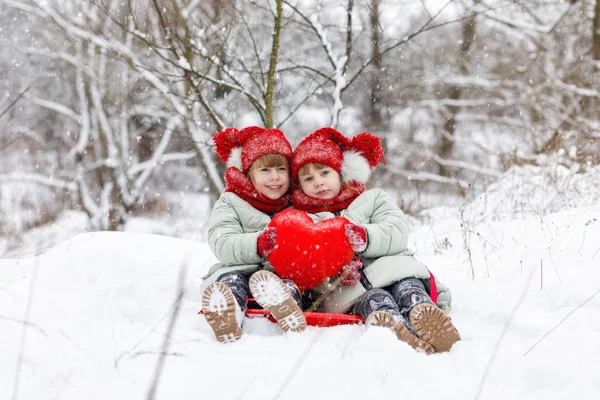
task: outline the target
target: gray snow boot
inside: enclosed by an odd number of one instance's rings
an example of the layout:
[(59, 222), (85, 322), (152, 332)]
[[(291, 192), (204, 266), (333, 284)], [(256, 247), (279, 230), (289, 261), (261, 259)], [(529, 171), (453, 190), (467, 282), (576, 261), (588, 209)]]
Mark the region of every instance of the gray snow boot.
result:
[(456, 341), (460, 340), (460, 336), (450, 319), (443, 311), (434, 304), (426, 290), (425, 286), (422, 280), (415, 278), (406, 278), (394, 284), (387, 288), (398, 305), (400, 312), (405, 320), (411, 321), (409, 325), (413, 333), (433, 346), (437, 352), (444, 352), (449, 350)]
[(256, 302), (262, 307), (270, 312), (284, 332), (292, 331), (297, 332), (303, 331), (307, 325), (305, 316), (287, 284), (276, 275), (263, 269), (251, 275), (249, 282), (250, 290)]
[(391, 329), (396, 335), (398, 339), (408, 344), (416, 350), (422, 350), (427, 354), (432, 354), (435, 350), (430, 344), (418, 337), (412, 328), (399, 311), (398, 306), (390, 294), (382, 289), (372, 289), (365, 294), (358, 304), (356, 310), (357, 314), (362, 316), (367, 326), (377, 326)]
[(248, 279), (246, 276), (238, 272), (228, 272), (219, 276), (216, 280), (216, 282), (222, 282), (230, 288), (232, 293), (234, 297), (238, 303), (242, 311), (245, 312), (247, 308), (247, 299), (251, 296), (249, 288)]
[(409, 320), (410, 313), (415, 306), (424, 303), (435, 305), (427, 292), (424, 283), (419, 278), (406, 278), (402, 280), (386, 288), (386, 289), (398, 305), (400, 312), (406, 320)]

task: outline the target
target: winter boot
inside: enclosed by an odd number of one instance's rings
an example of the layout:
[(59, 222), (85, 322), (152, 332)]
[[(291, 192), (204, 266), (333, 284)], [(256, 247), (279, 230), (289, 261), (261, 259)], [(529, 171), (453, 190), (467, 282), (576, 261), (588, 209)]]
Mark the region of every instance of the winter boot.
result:
[(300, 290), (296, 284), (292, 280), (284, 279), (283, 281), (290, 291), (290, 293), (292, 297), (301, 310), (303, 310), (303, 299), (302, 294)]
[(405, 320), (409, 321), (410, 313), (415, 306), (424, 303), (435, 305), (429, 296), (422, 281), (416, 278), (406, 278), (388, 287), (387, 290), (392, 296), (396, 303), (398, 304), (399, 310)]
[(377, 326), (391, 329), (396, 335), (398, 339), (408, 344), (415, 349), (420, 349), (429, 354), (434, 353), (434, 348), (428, 343), (417, 336), (410, 325), (404, 318), (399, 311), (397, 305), (389, 293), (382, 289), (372, 289), (365, 294), (358, 304), (356, 309), (356, 313), (365, 319), (365, 325), (370, 326)]
[(203, 313), (208, 323), (212, 329), (218, 341), (224, 343), (234, 342), (240, 339), (242, 335), (241, 324), (243, 317), (243, 313), (230, 288), (225, 284), (221, 282), (214, 282), (206, 287), (202, 296), (202, 307)]
[(264, 270), (260, 270), (251, 276), (249, 282), (250, 290), (256, 302), (262, 307), (270, 312), (284, 332), (292, 331), (295, 332), (301, 332), (307, 327), (306, 319), (301, 309), (294, 298), (286, 283), (273, 273)]
[(240, 307), (243, 312), (245, 313), (248, 303), (247, 299), (251, 296), (250, 290), (249, 289), (248, 278), (242, 274), (238, 272), (228, 272), (219, 276), (216, 280), (216, 282), (221, 282), (225, 284), (230, 288), (233, 295)]
[(439, 352), (448, 351), (456, 341), (460, 340), (460, 335), (446, 314), (434, 304), (428, 294), (422, 281), (416, 278), (406, 278), (392, 285), (388, 289), (398, 304), (402, 316), (411, 323), (410, 324), (418, 336), (429, 343)]
[(414, 307), (410, 313), (410, 320), (413, 327), (419, 337), (432, 345), (437, 352), (445, 352), (450, 350), (454, 343), (462, 339), (448, 316), (442, 310), (436, 306), (431, 304), (423, 303)]

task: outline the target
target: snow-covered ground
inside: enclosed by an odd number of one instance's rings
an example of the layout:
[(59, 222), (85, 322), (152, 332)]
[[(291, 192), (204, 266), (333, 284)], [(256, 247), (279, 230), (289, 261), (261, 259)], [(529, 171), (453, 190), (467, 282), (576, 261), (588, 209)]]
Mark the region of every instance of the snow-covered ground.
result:
[[(417, 254), (454, 293), (452, 319), (464, 338), (448, 353), (428, 356), (414, 351), (385, 329), (354, 326), (307, 329), (304, 333), (283, 335), (278, 327), (264, 319), (244, 320), (245, 337), (233, 344), (216, 343), (203, 317), (198, 314), (200, 295), (198, 289), (202, 272), (215, 261), (206, 243), (143, 233), (83, 233), (60, 243), (36, 258), (0, 259), (0, 399), (145, 399), (158, 375), (156, 399), (363, 399), (367, 398), (514, 399), (600, 399), (600, 370), (597, 366), (600, 349), (600, 203), (593, 192), (576, 207), (550, 211), (533, 207), (534, 212), (506, 214), (509, 203), (487, 198), (483, 205), (480, 198), (467, 206), (429, 212), (427, 222), (416, 225), (410, 244)], [(161, 371), (157, 373), (157, 365), (176, 305), (182, 275), (184, 291)], [(504, 206), (502, 218), (488, 214), (490, 204)], [(513, 198), (517, 195), (502, 185), (502, 193)]]

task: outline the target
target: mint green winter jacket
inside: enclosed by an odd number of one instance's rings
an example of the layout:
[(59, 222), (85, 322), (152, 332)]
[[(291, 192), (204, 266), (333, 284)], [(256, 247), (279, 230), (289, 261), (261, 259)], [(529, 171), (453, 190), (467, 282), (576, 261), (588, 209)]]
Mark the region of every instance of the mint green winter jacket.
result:
[[(366, 250), (360, 255), (363, 262), (365, 274), (374, 288), (385, 287), (407, 277), (414, 277), (427, 280), (431, 277), (425, 265), (410, 255), (407, 247), (409, 232), (409, 227), (403, 212), (397, 207), (389, 195), (381, 189), (372, 189), (361, 194), (340, 214), (354, 223), (366, 229), (368, 241)], [(208, 243), (215, 256), (220, 262), (213, 265), (204, 277), (201, 290), (214, 281), (223, 273), (237, 271), (249, 276), (260, 268), (259, 263), (267, 270), (274, 271), (268, 261), (261, 259), (257, 253), (257, 239), (271, 220), (270, 216), (258, 210), (235, 194), (228, 192), (221, 195), (215, 204), (208, 226)], [(366, 291), (360, 283), (355, 286), (341, 286), (329, 296), (321, 305), (320, 310), (325, 312), (340, 313), (348, 311)], [(451, 306), (451, 295), (449, 289), (436, 280), (438, 292), (437, 305), (448, 313)], [(309, 214), (315, 222), (335, 216), (331, 212)], [(315, 290), (322, 290), (326, 285), (321, 285)]]
[(201, 287), (202, 292), (207, 285), (214, 282), (222, 273), (237, 271), (249, 276), (259, 269), (259, 264), (263, 264), (264, 268), (274, 272), (268, 261), (261, 259), (257, 253), (257, 239), (270, 222), (272, 218), (267, 214), (260, 211), (234, 193), (226, 192), (215, 202), (208, 226), (208, 244), (219, 262), (213, 265), (204, 277)]
[[(364, 273), (374, 288), (380, 288), (388, 286), (404, 278), (413, 277), (429, 281), (430, 275), (425, 265), (409, 254), (408, 248), (409, 226), (404, 214), (385, 191), (378, 189), (373, 189), (364, 192), (339, 214), (365, 229), (367, 233), (367, 246), (364, 252), (360, 254), (363, 265)], [(367, 291), (360, 283), (355, 286), (340, 286), (324, 300), (320, 307), (320, 311), (332, 313), (342, 313), (348, 311), (360, 298)], [(436, 279), (438, 294), (437, 305), (446, 312), (450, 312), (451, 304), (451, 294), (448, 288)], [(310, 214), (315, 222), (335, 216), (331, 213), (324, 212), (315, 214)], [(326, 283), (315, 289), (324, 290)]]

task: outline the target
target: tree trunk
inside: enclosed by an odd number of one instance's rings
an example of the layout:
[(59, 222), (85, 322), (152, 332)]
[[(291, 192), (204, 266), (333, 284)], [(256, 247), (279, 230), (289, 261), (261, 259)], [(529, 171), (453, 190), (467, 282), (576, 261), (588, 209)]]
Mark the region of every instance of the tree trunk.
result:
[[(212, 19), (212, 24), (215, 26), (219, 25), (223, 16), (223, 0), (212, 0), (211, 7), (213, 12)], [(216, 53), (217, 57), (224, 65), (228, 65), (226, 58), (226, 50), (225, 46), (219, 45), (219, 39), (215, 40), (216, 48)], [(215, 97), (218, 99), (223, 99), (231, 90), (225, 86), (217, 84), (215, 87)], [(217, 77), (221, 80), (224, 80), (224, 76), (221, 68), (218, 68), (216, 72)]]
[(122, 198), (117, 185), (114, 183), (112, 190), (110, 198), (111, 202), (108, 221), (108, 231), (118, 231), (122, 226), (125, 222), (122, 215), (121, 216), (120, 207), (122, 207)]
[(592, 47), (593, 51), (593, 56), (594, 60), (600, 60), (600, 0), (596, 0), (595, 5), (594, 17), (593, 26), (593, 33), (592, 37), (593, 43)]
[(382, 104), (382, 91), (383, 63), (381, 52), (381, 36), (379, 16), (379, 0), (371, 0), (370, 14), (372, 54), (373, 62), (373, 77), (371, 81), (370, 88), (368, 128), (373, 131), (377, 131), (382, 130), (383, 124), (381, 112)]
[[(456, 106), (450, 105), (446, 107), (447, 109), (447, 118), (443, 126), (443, 135), (441, 138), (438, 153), (441, 158), (446, 159), (451, 157), (454, 147), (454, 138), (457, 121), (457, 115), (461, 109)], [(474, 40), (476, 27), (475, 16), (473, 15), (462, 23), (461, 29), (462, 35), (462, 42), (460, 50), (459, 59), (460, 65), (459, 65), (461, 77), (468, 75), (468, 66), (470, 58), (470, 49)], [(448, 98), (455, 101), (462, 97), (462, 89), (456, 86), (451, 88)], [(452, 176), (452, 170), (444, 166), (439, 166), (439, 173), (443, 176)]]
[(276, 70), (280, 39), (282, 14), (283, 0), (276, 0), (276, 11), (274, 23), (272, 48), (270, 56), (270, 63), (267, 78), (267, 86), (264, 98), (265, 102), (265, 109), (266, 113), (265, 127), (270, 128), (274, 126), (273, 115), (273, 101), (275, 85), (275, 74)]

